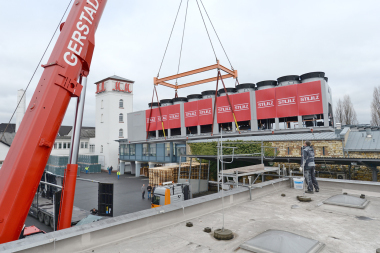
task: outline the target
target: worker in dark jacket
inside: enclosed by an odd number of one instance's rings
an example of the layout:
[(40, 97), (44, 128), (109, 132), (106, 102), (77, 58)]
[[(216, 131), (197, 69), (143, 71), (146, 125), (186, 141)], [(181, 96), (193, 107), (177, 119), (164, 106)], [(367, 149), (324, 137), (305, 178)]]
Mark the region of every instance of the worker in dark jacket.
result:
[(310, 141), (306, 141), (303, 148), (302, 147), (301, 165), (300, 169), (302, 172), (302, 165), (304, 169), (304, 173), (307, 186), (307, 191), (304, 192), (306, 193), (314, 193), (313, 190), (313, 185), (316, 192), (319, 192), (319, 188), (318, 183), (315, 176), (315, 168), (314, 155), (314, 151)]

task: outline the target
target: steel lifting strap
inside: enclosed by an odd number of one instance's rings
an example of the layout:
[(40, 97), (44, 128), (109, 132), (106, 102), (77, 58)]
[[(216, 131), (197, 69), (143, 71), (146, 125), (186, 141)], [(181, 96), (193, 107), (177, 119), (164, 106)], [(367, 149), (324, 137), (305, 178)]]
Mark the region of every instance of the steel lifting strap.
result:
[(213, 131), (214, 120), (215, 116), (216, 108), (218, 87), (219, 78), (220, 78), (223, 85), (224, 90), (226, 94), (229, 105), (231, 109), (231, 111), (233, 116), (237, 131), (240, 133), (239, 127), (237, 122), (233, 107), (232, 105), (228, 94), (222, 77), (221, 76), (220, 70), (218, 69), (217, 79), (215, 95), (214, 106), (214, 108), (212, 120), (212, 126), (211, 131)]
[(153, 104), (154, 94), (156, 94), (156, 95), (158, 106), (159, 111), (160, 115), (162, 128), (165, 140), (166, 138), (166, 137), (164, 125), (164, 120), (162, 116), (161, 108), (160, 107), (160, 103), (158, 97), (158, 95), (155, 84), (154, 86), (152, 98), (152, 101), (150, 110), (150, 114), (148, 120), (148, 124), (147, 135), (146, 139), (148, 139), (149, 132), (151, 121), (152, 112), (153, 108), (152, 109)]

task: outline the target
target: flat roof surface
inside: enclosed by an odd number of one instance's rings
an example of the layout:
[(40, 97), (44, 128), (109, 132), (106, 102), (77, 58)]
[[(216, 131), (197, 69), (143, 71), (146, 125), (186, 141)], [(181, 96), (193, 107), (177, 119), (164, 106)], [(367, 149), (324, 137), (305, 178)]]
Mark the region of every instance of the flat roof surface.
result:
[[(210, 234), (203, 232), (204, 227), (210, 227), (213, 231), (222, 226), (222, 210), (216, 211), (188, 220), (193, 223), (193, 227), (185, 227), (186, 222), (182, 222), (161, 228), (153, 227), (151, 232), (144, 233), (99, 247), (83, 251), (84, 252), (208, 252), (249, 252), (238, 247), (243, 243), (266, 230), (274, 229), (287, 231), (320, 241), (326, 245), (321, 252), (331, 252), (360, 253), (375, 252), (380, 246), (380, 235), (379, 231), (380, 223), (380, 198), (366, 196), (370, 203), (365, 209), (359, 209), (323, 204), (323, 201), (334, 195), (342, 193), (342, 188), (336, 187), (332, 184), (321, 184), (321, 192), (310, 195), (314, 201), (308, 203), (300, 202), (296, 199), (296, 195), (301, 195), (302, 191), (274, 184), (268, 187), (274, 187), (275, 191), (225, 209), (225, 227), (233, 231), (235, 238), (229, 241), (218, 241)], [(125, 231), (127, 237), (132, 235)], [(254, 197), (255, 189), (251, 191)], [(282, 197), (283, 192), (286, 196)]]

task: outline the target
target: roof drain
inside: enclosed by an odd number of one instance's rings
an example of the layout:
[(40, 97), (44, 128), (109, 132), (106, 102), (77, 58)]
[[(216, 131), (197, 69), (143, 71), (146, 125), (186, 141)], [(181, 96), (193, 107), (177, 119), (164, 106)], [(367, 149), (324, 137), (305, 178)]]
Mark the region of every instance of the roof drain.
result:
[(277, 252), (286, 253), (316, 253), (321, 251), (326, 244), (320, 242), (316, 240), (305, 237), (292, 233), (286, 231), (276, 230), (268, 230), (247, 241), (240, 245), (240, 248), (244, 249), (251, 252), (260, 253), (279, 253)]

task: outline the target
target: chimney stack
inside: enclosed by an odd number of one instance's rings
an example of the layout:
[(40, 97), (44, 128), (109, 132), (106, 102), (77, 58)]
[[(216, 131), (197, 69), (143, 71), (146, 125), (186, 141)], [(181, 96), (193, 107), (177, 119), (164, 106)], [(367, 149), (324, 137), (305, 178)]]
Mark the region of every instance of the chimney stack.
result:
[[(20, 125), (22, 120), (25, 113), (26, 107), (26, 96), (22, 97), (24, 93), (24, 91), (23, 89), (19, 89), (17, 93), (17, 104), (19, 104), (17, 108), (16, 115), (16, 131), (15, 129), (16, 133)], [(21, 99), (21, 103), (20, 101)]]

